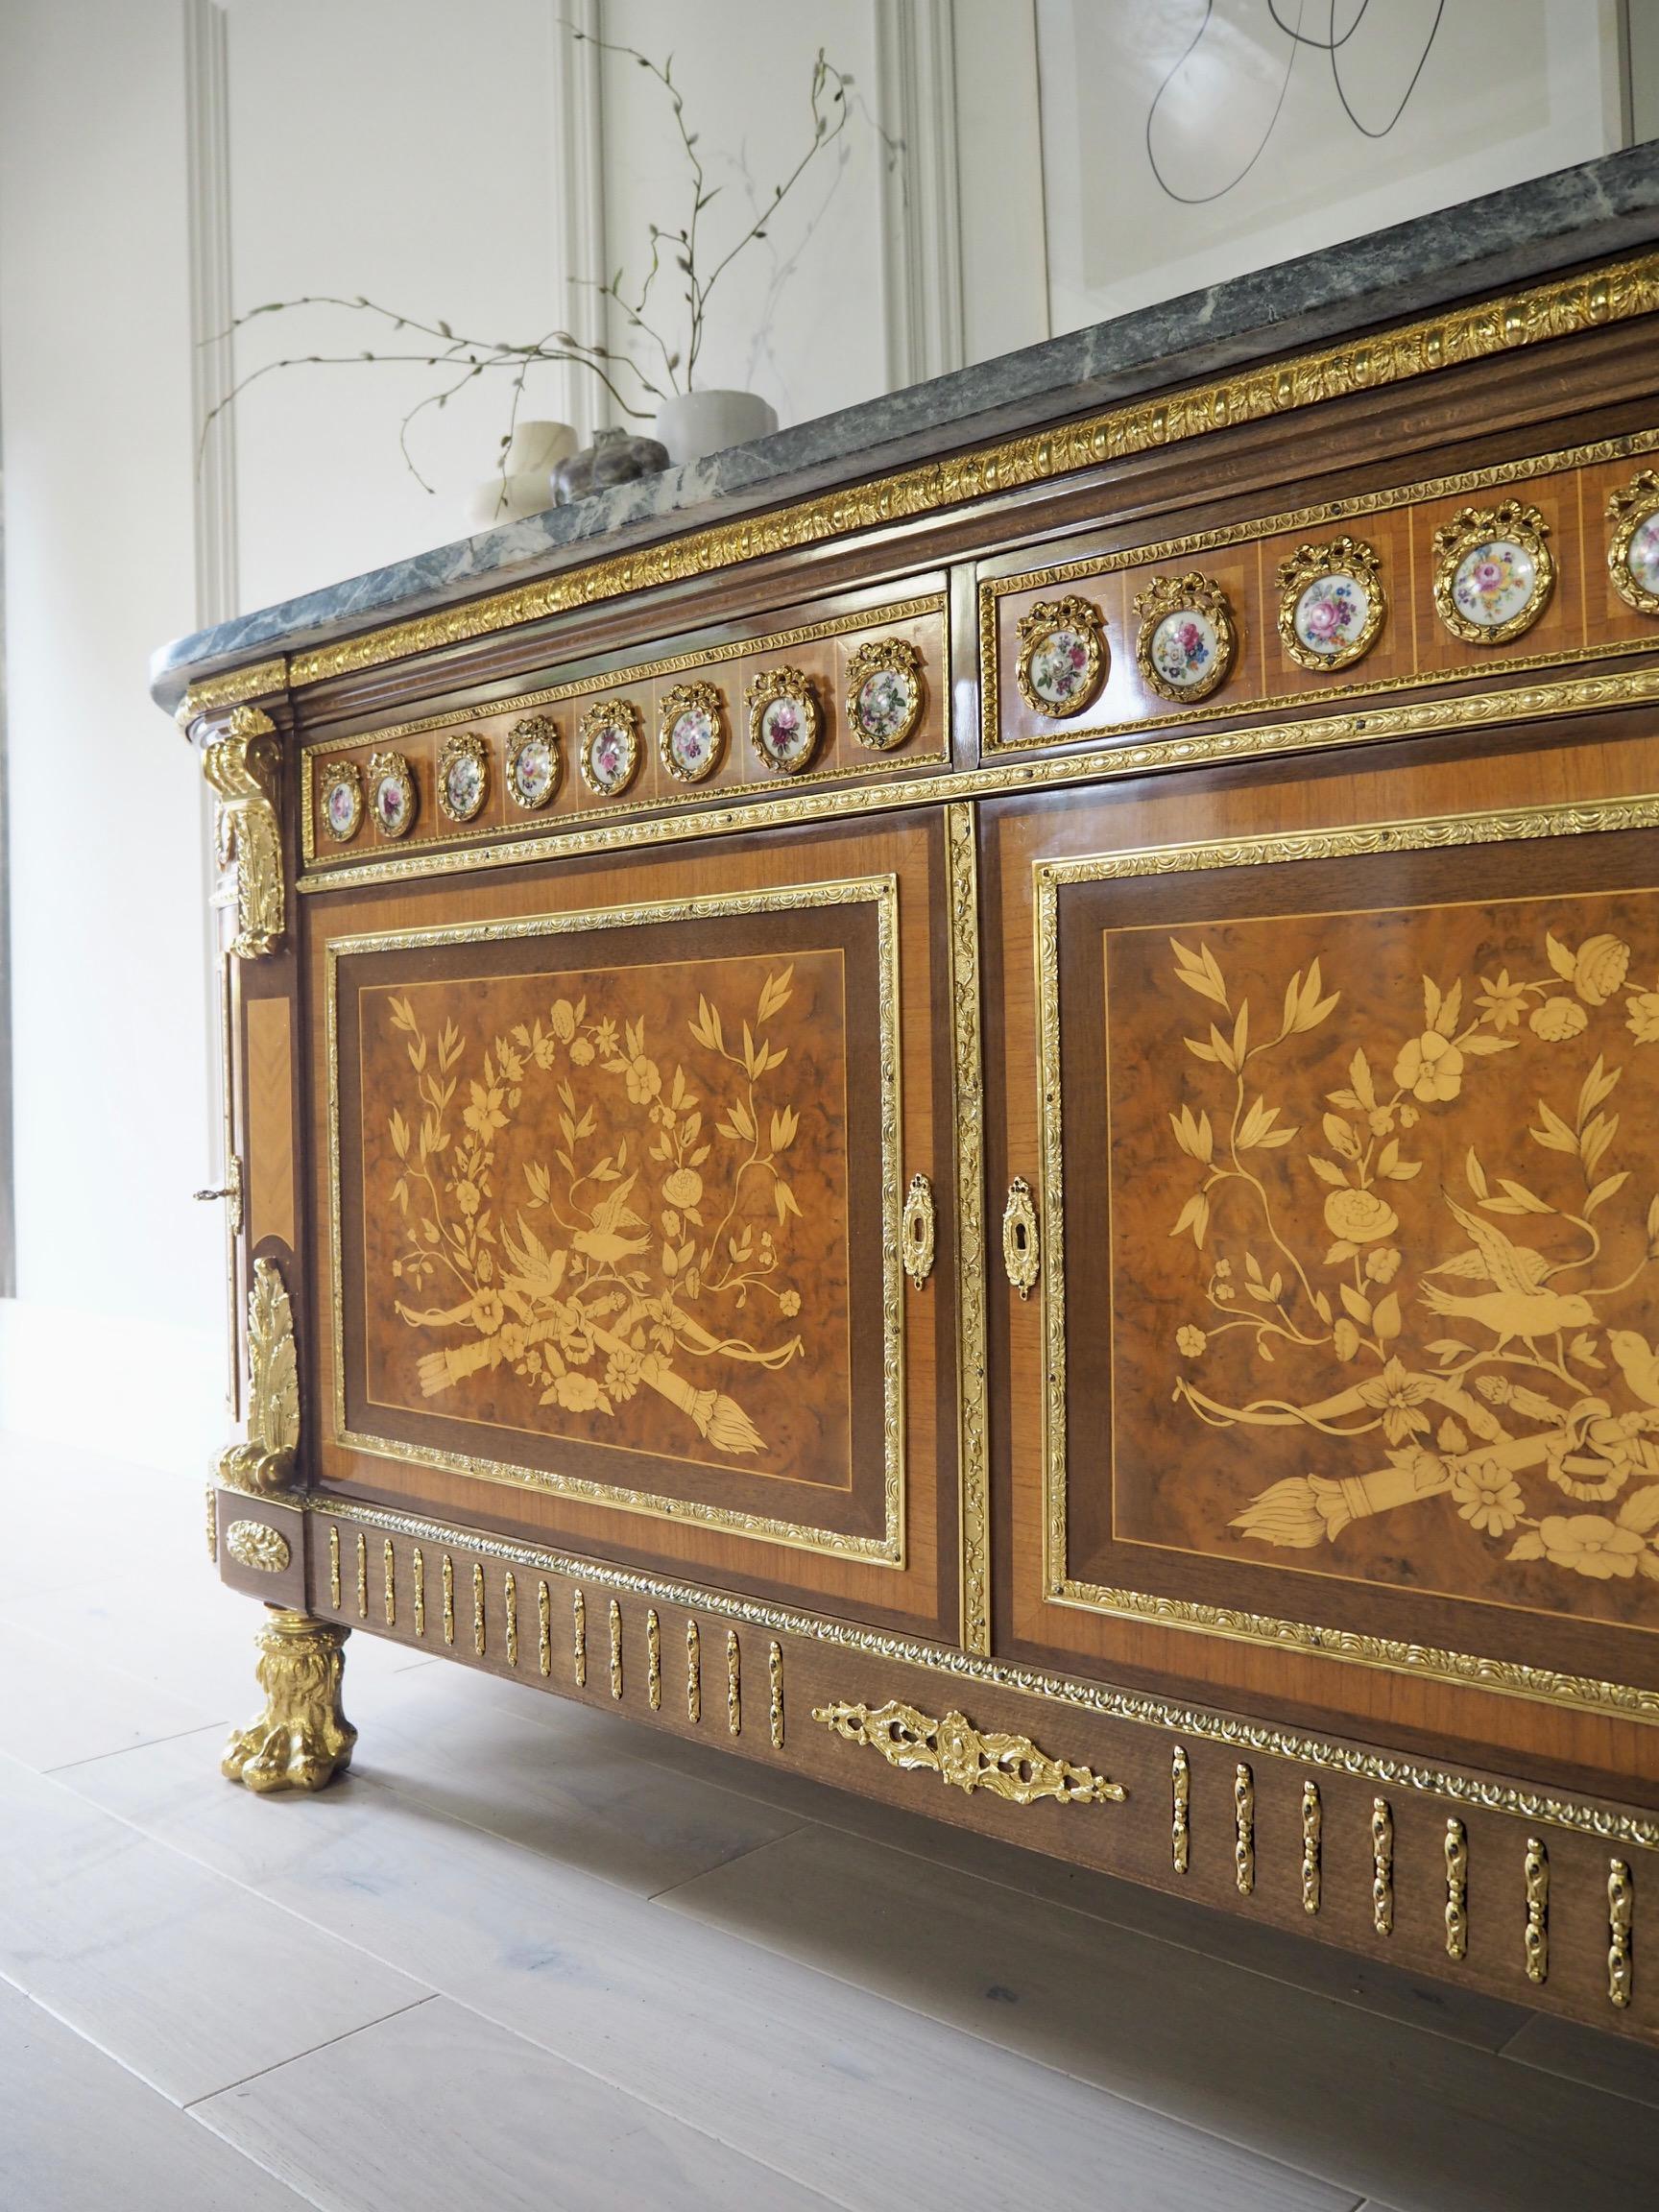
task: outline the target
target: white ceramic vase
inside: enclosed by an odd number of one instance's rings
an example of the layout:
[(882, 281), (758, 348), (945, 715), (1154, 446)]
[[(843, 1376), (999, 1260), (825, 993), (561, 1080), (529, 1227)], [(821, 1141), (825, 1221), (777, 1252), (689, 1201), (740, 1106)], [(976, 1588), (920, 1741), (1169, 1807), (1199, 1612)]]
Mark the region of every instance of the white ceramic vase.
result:
[(548, 485), (551, 469), (577, 449), (578, 434), (572, 425), (561, 421), (534, 421), (517, 423), (507, 451), (505, 470), (474, 486), (467, 501), (466, 517), (469, 532), (479, 532), (544, 511), (550, 503)]
[(656, 419), (656, 436), (668, 452), (671, 465), (681, 465), (763, 437), (778, 428), (777, 412), (763, 399), (752, 393), (727, 390), (697, 390), (670, 396), (661, 405)]

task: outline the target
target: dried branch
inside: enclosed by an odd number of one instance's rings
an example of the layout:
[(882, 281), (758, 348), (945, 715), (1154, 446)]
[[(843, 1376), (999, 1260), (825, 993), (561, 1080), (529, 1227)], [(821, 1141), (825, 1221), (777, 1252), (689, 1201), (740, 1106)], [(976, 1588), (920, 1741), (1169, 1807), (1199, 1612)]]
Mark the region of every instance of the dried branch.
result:
[[(852, 78), (817, 52), (809, 81), (810, 140), (789, 174), (773, 186), (771, 200), (703, 276), (699, 262), (700, 224), (722, 187), (710, 186), (670, 56), (661, 64), (637, 49), (583, 32), (566, 22), (562, 26), (573, 39), (644, 68), (667, 96), (689, 176), (690, 210), (679, 228), (649, 226), (650, 259), (636, 292), (629, 293), (622, 267), (592, 288), (614, 308), (630, 335), (657, 354), (661, 368), (648, 374), (634, 351), (620, 351), (558, 328), (530, 343), (481, 340), (456, 331), (448, 321), (403, 314), (362, 296), (309, 295), (262, 304), (238, 316), (203, 346), (218, 345), (259, 318), (311, 308), (370, 316), (390, 326), (390, 334), (430, 342), (414, 349), (306, 353), (268, 362), (240, 378), (204, 415), (199, 445), (199, 469), (214, 424), (252, 385), (275, 372), (304, 366), (410, 365), (460, 373), (419, 400), (399, 420), (398, 440), (405, 465), (424, 490), (432, 492), (409, 449), (410, 427), (429, 409), (442, 410), (461, 390), (494, 372), (508, 372), (511, 394), (507, 428), (498, 445), (502, 506), (506, 501), (506, 463), (529, 373), (542, 365), (579, 365), (597, 379), (623, 415), (646, 421), (671, 394), (691, 391), (707, 332), (709, 300), (728, 270), (759, 240), (814, 163), (844, 134), (850, 121)], [(679, 344), (651, 311), (654, 289), (664, 266), (664, 247), (684, 280), (684, 338)], [(893, 160), (903, 149), (868, 117)], [(626, 374), (633, 397), (626, 397), (617, 379)]]

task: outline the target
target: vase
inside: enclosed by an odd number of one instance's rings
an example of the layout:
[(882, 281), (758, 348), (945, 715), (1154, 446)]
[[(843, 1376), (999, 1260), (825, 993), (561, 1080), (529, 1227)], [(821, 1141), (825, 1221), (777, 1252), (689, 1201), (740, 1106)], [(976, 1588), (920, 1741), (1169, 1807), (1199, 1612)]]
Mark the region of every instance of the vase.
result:
[(534, 421), (517, 423), (506, 451), (503, 469), (472, 488), (468, 499), (466, 513), (469, 529), (476, 533), (544, 511), (549, 504), (548, 486), (549, 471), (576, 449), (577, 434), (572, 424), (550, 421)]
[(662, 445), (655, 439), (617, 426), (597, 431), (592, 445), (562, 458), (551, 473), (551, 491), (554, 505), (569, 504), (598, 492), (659, 471), (667, 466), (669, 457)]
[(701, 390), (672, 395), (662, 403), (656, 420), (656, 431), (673, 465), (691, 462), (765, 436), (778, 428), (778, 416), (770, 404), (754, 393), (728, 390)]

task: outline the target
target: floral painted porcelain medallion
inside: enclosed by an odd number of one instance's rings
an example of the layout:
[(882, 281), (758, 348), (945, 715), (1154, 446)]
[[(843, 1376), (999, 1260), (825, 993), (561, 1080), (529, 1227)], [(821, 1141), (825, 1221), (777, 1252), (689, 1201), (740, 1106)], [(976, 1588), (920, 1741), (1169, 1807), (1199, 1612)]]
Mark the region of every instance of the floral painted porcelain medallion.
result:
[(1465, 509), (1435, 533), (1433, 594), (1437, 612), (1448, 629), (1469, 643), (1499, 644), (1521, 635), (1538, 621), (1549, 602), (1554, 580), (1553, 561), (1546, 542), (1550, 526), (1536, 508), (1510, 500), (1492, 510)]
[(848, 663), (847, 719), (852, 735), (862, 745), (879, 751), (894, 750), (907, 741), (920, 718), (923, 705), (922, 658), (916, 647), (901, 637), (868, 639), (853, 653)]
[(1606, 513), (1614, 527), (1607, 550), (1610, 580), (1623, 599), (1641, 613), (1659, 614), (1659, 472), (1647, 469), (1640, 472), (1627, 487), (1609, 495)]
[(562, 780), (563, 762), (556, 725), (545, 716), (530, 716), (517, 723), (509, 734), (507, 760), (507, 787), (514, 804), (523, 811), (537, 811), (546, 806), (556, 794)]
[(436, 790), (441, 810), (452, 822), (463, 825), (474, 819), (483, 808), (488, 793), (489, 757), (485, 741), (476, 732), (453, 734), (446, 742), (440, 760)]
[(1305, 668), (1326, 672), (1347, 666), (1365, 655), (1380, 634), (1386, 612), (1379, 554), (1368, 544), (1344, 536), (1322, 547), (1303, 545), (1279, 565), (1281, 594), (1278, 623), (1282, 642), (1291, 659)]
[(1237, 650), (1237, 636), (1228, 600), (1220, 586), (1194, 571), (1176, 578), (1154, 577), (1133, 603), (1140, 623), (1136, 651), (1141, 676), (1151, 691), (1181, 705), (1202, 699), (1219, 687), (1231, 670)]
[(1103, 613), (1092, 601), (1070, 596), (1053, 602), (1038, 601), (1017, 623), (1021, 645), (1015, 676), (1025, 704), (1035, 711), (1055, 718), (1069, 717), (1083, 711), (1096, 695), (1104, 679), (1108, 660)]
[(659, 748), (664, 768), (679, 781), (697, 783), (713, 774), (725, 755), (726, 739), (723, 697), (717, 688), (704, 682), (674, 686), (663, 697)]
[(601, 798), (617, 798), (631, 786), (637, 773), (641, 757), (639, 710), (632, 701), (620, 697), (599, 700), (588, 708), (582, 718), (579, 747), (579, 768), (588, 788)]
[(356, 762), (348, 760), (329, 763), (323, 771), (321, 804), (322, 819), (329, 836), (340, 844), (349, 842), (357, 835), (364, 814), (364, 793), (361, 770)]
[(375, 822), (382, 835), (393, 839), (404, 836), (413, 826), (417, 807), (416, 790), (410, 764), (402, 755), (394, 752), (374, 753), (369, 763), (372, 806)]
[(756, 673), (746, 689), (752, 741), (764, 763), (783, 774), (800, 774), (810, 765), (818, 747), (822, 725), (821, 713), (809, 679), (798, 668), (783, 666)]

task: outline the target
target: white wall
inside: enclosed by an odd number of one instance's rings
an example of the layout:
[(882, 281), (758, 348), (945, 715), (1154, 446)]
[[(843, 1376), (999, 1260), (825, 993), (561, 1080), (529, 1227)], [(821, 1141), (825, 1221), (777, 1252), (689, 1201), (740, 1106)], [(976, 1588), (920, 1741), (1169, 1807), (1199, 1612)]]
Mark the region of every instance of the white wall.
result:
[[(848, 126), (829, 153), (819, 156), (760, 239), (718, 281), (696, 381), (705, 388), (733, 387), (760, 392), (787, 422), (805, 420), (886, 390), (880, 248), (883, 149), (878, 131), (873, 0), (816, 0), (811, 8), (756, 10), (751, 0), (697, 0), (694, 37), (684, 0), (605, 0), (599, 16), (605, 38), (660, 59), (672, 52), (674, 76), (715, 198), (703, 213), (698, 257), (706, 275), (764, 209), (811, 141), (810, 79), (816, 52), (853, 78)], [(604, 228), (609, 264), (625, 268), (630, 289), (649, 265), (649, 226), (678, 227), (688, 219), (692, 186), (668, 98), (651, 77), (627, 57), (608, 52), (602, 59)], [(682, 286), (668, 266), (653, 288), (672, 346), (685, 325)], [(626, 330), (613, 314), (610, 343), (624, 343)]]
[(192, 472), (182, 16), (176, 0), (0, 0), (0, 367), (8, 560), (6, 582), (18, 1294), (0, 1307), (0, 1419), (14, 1427), (203, 1455), (222, 1423), (222, 1226), (188, 1196), (215, 1162), (209, 1136), (200, 781), (188, 749), (147, 701), (144, 669), (152, 645), (192, 615)]
[[(559, 9), (544, 0), (228, 0), (231, 267), (237, 310), (309, 294), (364, 295), (407, 315), (446, 320), (457, 332), (517, 342), (534, 339), (563, 320), (557, 233), (560, 182), (550, 119), (552, 58)], [(436, 493), (425, 493), (399, 458), (398, 421), (437, 384), (431, 371), (365, 366), (296, 369), (269, 376), (239, 399), (235, 415), (242, 600), (257, 607), (462, 535), (465, 489), (491, 476), (508, 408), (506, 387), (483, 378), (443, 410), (429, 410), (410, 431), (411, 451)], [(312, 310), (256, 321), (235, 342), (239, 374), (283, 355), (409, 349), (410, 341), (351, 311)], [(556, 372), (539, 368), (527, 389), (530, 415), (558, 415)]]

